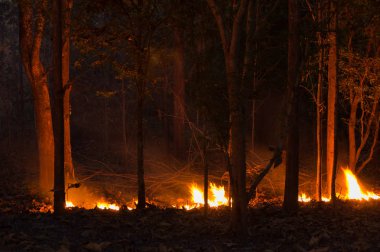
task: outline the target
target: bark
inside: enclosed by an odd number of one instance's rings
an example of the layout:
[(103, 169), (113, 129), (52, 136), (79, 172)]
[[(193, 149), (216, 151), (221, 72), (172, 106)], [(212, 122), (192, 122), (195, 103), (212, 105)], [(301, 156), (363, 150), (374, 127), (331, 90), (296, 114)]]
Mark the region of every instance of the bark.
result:
[(62, 16), (63, 20), (62, 25), (63, 32), (62, 45), (62, 82), (64, 94), (64, 137), (65, 167), (66, 177), (69, 182), (75, 182), (75, 173), (72, 159), (71, 146), (71, 132), (70, 125), (71, 107), (70, 102), (71, 88), (71, 84), (69, 83), (70, 77), (70, 39), (71, 17), (71, 13), (73, 2), (73, 0), (65, 0), (62, 2), (63, 8), (63, 12)]
[(174, 78), (173, 99), (174, 103), (173, 106), (174, 110), (173, 123), (173, 136), (175, 151), (178, 157), (183, 157), (185, 148), (184, 147), (184, 139), (185, 117), (185, 83), (184, 60), (184, 50), (183, 35), (179, 27), (174, 27), (173, 31), (175, 48), (174, 59)]
[(136, 68), (137, 78), (136, 76), (137, 94), (137, 160), (137, 168), (138, 190), (138, 202), (137, 209), (144, 209), (146, 205), (146, 194), (145, 190), (144, 169), (144, 138), (143, 119), (143, 115), (145, 92), (146, 73), (148, 66), (149, 58), (145, 50), (151, 42), (146, 42), (147, 44), (143, 43), (145, 39), (143, 35), (143, 14), (144, 0), (138, 0), (138, 10), (139, 14), (138, 21), (138, 25), (136, 35), (137, 57)]
[(204, 139), (203, 142), (203, 148), (202, 153), (203, 151), (202, 157), (203, 155), (204, 176), (204, 215), (207, 216), (208, 214), (208, 194), (209, 182), (208, 177), (209, 169), (207, 157), (207, 140)]
[[(254, 24), (250, 24), (254, 26), (254, 30), (252, 36), (251, 34), (252, 38), (253, 41), (248, 41), (248, 42), (252, 47), (252, 43), (254, 47), (252, 54), (253, 54), (253, 65), (251, 71), (253, 72), (252, 89), (253, 93), (251, 111), (251, 147), (253, 154), (255, 151), (255, 123), (256, 97), (256, 89), (258, 85), (258, 80), (257, 76), (258, 72), (257, 67), (258, 55), (257, 57), (258, 49), (258, 44), (257, 37), (259, 30), (259, 24), (258, 26), (259, 20), (259, 0), (255, 0), (253, 5), (252, 0), (250, 3), (251, 8), (255, 7), (255, 19)], [(247, 16), (251, 17), (252, 13)], [(249, 11), (254, 11), (250, 9), (249, 9)]]
[(322, 201), (322, 117), (323, 99), (322, 95), (323, 85), (323, 76), (324, 54), (324, 47), (322, 35), (322, 0), (318, 0), (318, 16), (317, 14), (318, 21), (319, 31), (317, 35), (319, 49), (318, 56), (319, 60), (318, 65), (318, 81), (316, 107), (316, 140), (317, 150), (316, 171), (316, 197), (317, 201)]
[(334, 179), (336, 167), (336, 112), (337, 86), (337, 57), (336, 20), (336, 7), (334, 1), (330, 1), (330, 11), (331, 15), (330, 24), (328, 36), (329, 47), (328, 68), (328, 97), (327, 120), (327, 143), (326, 158), (327, 180), (328, 195), (330, 195), (331, 199), (334, 200), (336, 196), (334, 191), (335, 185)]
[(144, 171), (144, 149), (143, 114), (143, 108), (145, 92), (144, 84), (144, 80), (141, 79), (143, 75), (141, 70), (138, 71), (139, 79), (138, 81), (137, 79), (138, 91), (137, 117), (137, 166), (138, 188), (138, 203), (137, 208), (141, 209), (145, 208), (146, 202), (145, 190)]
[(356, 120), (358, 105), (360, 100), (359, 96), (355, 95), (351, 102), (350, 111), (350, 115), (348, 125), (349, 155), (349, 168), (353, 171), (355, 171), (357, 159), (356, 161), (356, 138), (355, 134), (356, 126), (357, 118)]
[[(232, 27), (226, 27), (224, 23), (223, 17), (219, 8), (214, 0), (208, 0), (208, 4), (217, 24), (224, 53), (228, 91), (230, 122), (230, 158), (231, 164), (230, 173), (231, 191), (232, 195), (231, 228), (233, 233), (237, 235), (240, 240), (244, 242), (247, 237), (247, 203), (246, 180), (246, 163), (245, 128), (245, 108), (246, 95), (243, 81), (243, 71), (242, 66), (245, 62), (240, 62), (242, 57), (242, 53), (245, 53), (244, 38), (245, 29), (246, 25), (245, 21), (247, 14), (249, 0), (242, 0), (233, 19)], [(228, 32), (230, 29), (231, 33)]]
[(58, 215), (62, 214), (65, 209), (65, 169), (65, 162), (64, 155), (65, 151), (64, 124), (64, 95), (62, 69), (63, 58), (62, 55), (62, 6), (60, 0), (54, 0), (53, 3), (53, 55), (53, 71), (54, 83), (53, 87), (54, 103), (53, 127), (54, 131), (54, 204), (54, 213)]
[(128, 158), (129, 154), (128, 147), (128, 137), (127, 118), (127, 113), (126, 96), (125, 81), (126, 80), (122, 79), (121, 91), (122, 101), (122, 109), (121, 107), (122, 113), (122, 127), (123, 143), (124, 163), (125, 167), (129, 166), (128, 165)]
[(299, 59), (298, 61), (299, 54), (298, 49), (299, 45), (298, 30), (298, 11), (297, 0), (288, 0), (288, 14), (289, 12), (288, 21), (289, 28), (288, 41), (288, 108), (287, 137), (286, 160), (286, 171), (285, 184), (284, 201), (283, 206), (286, 211), (291, 212), (296, 212), (298, 208), (298, 187), (299, 165), (299, 143), (298, 120), (298, 75)]
[(31, 84), (34, 101), (36, 132), (38, 148), (39, 172), (39, 182), (41, 191), (45, 193), (51, 190), (53, 186), (54, 156), (54, 148), (53, 133), (51, 113), (50, 97), (48, 87), (47, 75), (40, 59), (40, 50), (46, 22), (44, 14), (47, 4), (47, 0), (42, 0), (35, 3), (36, 12), (33, 14), (33, 2), (25, 0), (19, 0), (20, 20), (20, 50), (24, 69), (30, 85)]

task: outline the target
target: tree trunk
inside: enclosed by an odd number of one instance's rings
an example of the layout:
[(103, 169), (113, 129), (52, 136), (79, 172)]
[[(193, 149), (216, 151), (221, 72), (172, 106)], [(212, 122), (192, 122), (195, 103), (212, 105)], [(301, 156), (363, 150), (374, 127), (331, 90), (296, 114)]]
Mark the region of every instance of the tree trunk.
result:
[(126, 95), (125, 81), (126, 80), (122, 79), (121, 91), (122, 101), (122, 109), (121, 107), (122, 113), (122, 126), (123, 144), (123, 148), (122, 146), (124, 157), (124, 164), (127, 169), (128, 165), (128, 158), (129, 154), (128, 149), (128, 137), (127, 118), (127, 114)]
[(336, 154), (335, 156), (336, 148), (336, 110), (337, 88), (337, 57), (336, 22), (336, 7), (334, 1), (330, 1), (330, 11), (331, 15), (329, 31), (328, 36), (329, 46), (328, 69), (328, 97), (327, 120), (327, 149), (326, 158), (327, 180), (328, 193), (333, 201), (335, 198), (335, 191), (332, 190), (335, 188), (334, 173), (336, 162)]
[(70, 39), (71, 17), (71, 12), (72, 8), (73, 0), (64, 0), (62, 4), (64, 12), (62, 16), (63, 17), (62, 30), (63, 28), (62, 49), (62, 82), (64, 93), (64, 149), (65, 167), (66, 177), (69, 182), (75, 182), (75, 175), (73, 163), (72, 159), (71, 146), (71, 133), (70, 124), (71, 108), (70, 104), (71, 86), (69, 82), (70, 78)]
[(298, 29), (298, 11), (297, 0), (288, 0), (288, 11), (289, 15), (288, 18), (289, 22), (288, 47), (288, 108), (287, 137), (286, 160), (286, 173), (285, 184), (284, 201), (283, 206), (286, 211), (291, 212), (296, 212), (298, 208), (298, 187), (299, 165), (299, 143), (298, 120), (298, 73), (299, 61), (298, 59), (299, 55), (298, 50), (299, 46)]
[[(243, 82), (248, 73), (243, 70), (245, 57), (248, 50), (245, 46), (245, 37), (247, 26), (246, 22), (248, 6), (250, 1), (246, 0), (242, 0), (233, 19), (233, 23), (231, 27), (225, 27), (222, 13), (214, 0), (208, 0), (208, 4), (217, 24), (224, 53), (226, 73), (228, 88), (229, 109), (230, 121), (230, 166), (230, 177), (232, 197), (231, 226), (232, 232), (244, 243), (247, 238), (247, 203), (246, 180), (246, 163), (245, 128), (245, 112), (246, 98), (245, 86), (247, 83)], [(231, 30), (231, 36), (228, 35), (228, 30)]]
[(208, 176), (209, 170), (207, 156), (207, 140), (205, 139), (203, 139), (203, 147), (202, 151), (204, 171), (204, 215), (207, 216), (208, 214), (208, 206), (209, 208), (208, 201), (208, 195), (209, 181)]
[(354, 97), (352, 101), (351, 102), (350, 111), (350, 115), (348, 125), (348, 130), (349, 150), (349, 167), (354, 173), (356, 166), (356, 161), (357, 163), (356, 156), (356, 139), (355, 135), (356, 123), (356, 118), (359, 101), (359, 98), (355, 94)]
[(38, 152), (40, 172), (39, 177), (40, 188), (44, 194), (49, 192), (53, 188), (54, 174), (54, 143), (53, 130), (51, 109), (50, 98), (48, 87), (47, 79), (45, 77), (41, 82), (36, 84), (38, 86), (33, 89), (36, 131), (37, 135)]
[(241, 92), (241, 82), (235, 66), (234, 65), (235, 63), (230, 59), (230, 63), (227, 69), (227, 73), (229, 92), (230, 124), (231, 122), (230, 140), (231, 150), (230, 154), (231, 160), (231, 173), (232, 197), (233, 201), (232, 208), (232, 230), (242, 238), (246, 237), (247, 233), (246, 217), (247, 213), (246, 172), (246, 165), (245, 161), (246, 159), (245, 136), (245, 119), (244, 108), (245, 104), (242, 101), (243, 94)]
[(322, 111), (323, 105), (322, 107), (323, 99), (322, 95), (323, 85), (323, 71), (324, 53), (322, 33), (322, 0), (318, 0), (318, 21), (319, 31), (317, 35), (319, 49), (318, 56), (318, 81), (316, 107), (316, 141), (317, 149), (316, 172), (316, 197), (317, 201), (322, 201)]
[(34, 99), (36, 132), (38, 148), (40, 179), (39, 181), (41, 192), (46, 193), (50, 191), (53, 187), (54, 155), (54, 144), (51, 111), (50, 99), (47, 76), (43, 65), (40, 59), (40, 50), (45, 27), (45, 18), (44, 14), (46, 10), (47, 4), (47, 0), (42, 0), (34, 6), (36, 9), (34, 13), (33, 8), (33, 2), (25, 0), (19, 0), (20, 20), (20, 49), (23, 66), (29, 82), (31, 86)]
[(65, 174), (64, 170), (65, 166), (65, 160), (64, 155), (65, 151), (64, 125), (64, 95), (62, 69), (63, 56), (62, 53), (62, 6), (60, 0), (54, 0), (53, 3), (53, 45), (53, 66), (54, 86), (53, 84), (54, 92), (54, 117), (53, 125), (54, 135), (54, 150), (55, 148), (54, 157), (54, 213), (58, 215), (62, 214), (65, 209), (65, 184), (64, 182)]
[(144, 146), (143, 123), (143, 105), (145, 92), (144, 84), (142, 78), (142, 72), (139, 72), (139, 80), (137, 81), (138, 89), (138, 93), (137, 116), (137, 166), (138, 188), (138, 203), (137, 208), (141, 209), (145, 208), (146, 202), (145, 190), (144, 171)]
[(184, 157), (184, 139), (185, 117), (185, 84), (184, 61), (184, 50), (183, 35), (180, 28), (176, 27), (173, 29), (175, 49), (174, 58), (174, 78), (173, 99), (174, 103), (173, 107), (174, 109), (173, 124), (173, 136), (175, 151), (178, 157)]

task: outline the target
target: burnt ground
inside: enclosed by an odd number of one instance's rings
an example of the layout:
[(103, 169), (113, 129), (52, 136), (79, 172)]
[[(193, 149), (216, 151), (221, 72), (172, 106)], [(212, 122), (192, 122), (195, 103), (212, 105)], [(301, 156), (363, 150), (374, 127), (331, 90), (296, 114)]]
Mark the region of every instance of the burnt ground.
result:
[(299, 211), (296, 215), (289, 215), (281, 211), (281, 199), (262, 200), (249, 209), (249, 237), (246, 244), (240, 246), (228, 231), (229, 209), (225, 208), (210, 211), (208, 217), (204, 217), (202, 210), (186, 210), (149, 208), (143, 211), (133, 211), (123, 210), (118, 212), (97, 210), (72, 209), (63, 216), (57, 217), (50, 213), (39, 213), (39, 208), (44, 205), (35, 200), (37, 196), (31, 194), (26, 185), (21, 182), (26, 173), (12, 168), (3, 162), (0, 171), (0, 251), (160, 251), (312, 251), (316, 252), (331, 251), (380, 251), (380, 202), (339, 202), (335, 205), (320, 203), (301, 204)]

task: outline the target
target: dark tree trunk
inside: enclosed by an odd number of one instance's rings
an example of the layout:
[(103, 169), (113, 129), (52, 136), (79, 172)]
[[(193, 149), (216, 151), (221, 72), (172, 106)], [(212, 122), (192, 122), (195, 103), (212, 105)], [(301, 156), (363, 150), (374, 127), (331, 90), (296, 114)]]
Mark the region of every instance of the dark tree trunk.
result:
[(298, 80), (299, 54), (298, 50), (299, 46), (298, 29), (298, 11), (297, 0), (288, 0), (288, 18), (289, 22), (288, 47), (288, 95), (287, 136), (286, 159), (286, 173), (285, 184), (284, 201), (283, 206), (286, 211), (291, 212), (296, 212), (298, 208), (298, 187), (299, 165), (299, 143), (298, 120)]
[(54, 156), (54, 213), (59, 215), (63, 213), (65, 209), (65, 195), (64, 172), (64, 161), (65, 163), (64, 155), (65, 151), (64, 132), (64, 91), (62, 83), (62, 6), (60, 0), (54, 0), (53, 3), (53, 55), (53, 68), (54, 86), (53, 84), (54, 92), (54, 117), (53, 115), (54, 145), (55, 149)]
[(173, 110), (174, 108), (173, 125), (173, 137), (175, 150), (177, 157), (183, 158), (184, 154), (184, 139), (185, 117), (185, 91), (184, 52), (183, 34), (177, 26), (173, 29), (175, 50), (174, 57), (174, 78), (173, 99), (174, 103)]
[(127, 111), (126, 94), (125, 81), (126, 80), (122, 79), (121, 88), (121, 95), (122, 103), (121, 107), (122, 115), (122, 128), (123, 142), (123, 146), (122, 148), (124, 156), (124, 164), (127, 169), (129, 161), (128, 158), (129, 154), (128, 147), (128, 136), (127, 117)]
[(137, 116), (137, 166), (138, 188), (138, 203), (137, 208), (141, 209), (145, 208), (146, 202), (145, 190), (144, 171), (144, 149), (143, 114), (143, 107), (145, 92), (144, 84), (144, 80), (142, 80), (142, 72), (139, 72), (139, 80), (137, 81), (138, 89), (138, 93)]
[(322, 107), (323, 101), (322, 93), (323, 87), (323, 69), (324, 51), (324, 47), (322, 35), (322, 0), (318, 0), (318, 12), (317, 19), (319, 30), (317, 34), (318, 44), (319, 48), (318, 55), (318, 81), (316, 105), (316, 144), (317, 149), (316, 172), (316, 197), (317, 201), (322, 201), (322, 111), (323, 105)]
[(62, 83), (64, 91), (64, 137), (65, 167), (66, 177), (69, 182), (75, 182), (75, 175), (73, 163), (72, 159), (71, 146), (71, 133), (70, 124), (71, 109), (70, 100), (71, 90), (71, 86), (69, 82), (70, 78), (70, 39), (71, 17), (71, 13), (73, 2), (73, 0), (63, 0), (62, 3), (63, 14), (62, 15), (63, 20), (62, 25), (62, 76)]
[(336, 112), (337, 86), (337, 57), (336, 20), (336, 7), (334, 1), (332, 0), (329, 7), (330, 9), (330, 24), (328, 37), (329, 45), (328, 70), (328, 98), (327, 121), (327, 149), (326, 158), (327, 180), (328, 194), (333, 201), (335, 198), (335, 182), (334, 178), (336, 170)]
[(233, 62), (229, 61), (229, 66), (227, 69), (227, 75), (229, 90), (229, 103), (231, 127), (230, 134), (230, 149), (231, 171), (230, 177), (231, 181), (232, 198), (233, 202), (232, 207), (232, 228), (235, 233), (239, 235), (242, 240), (247, 234), (246, 216), (247, 212), (246, 173), (246, 166), (245, 129), (245, 117), (244, 108), (245, 104), (241, 100), (244, 95), (241, 92), (241, 86), (242, 84)]
[(203, 151), (203, 157), (204, 175), (204, 213), (206, 217), (208, 214), (208, 193), (209, 183), (208, 176), (209, 170), (207, 156), (207, 141), (208, 140), (204, 139), (203, 148), (202, 153)]
[(249, 0), (241, 0), (239, 6), (236, 12), (231, 27), (226, 27), (221, 10), (217, 5), (215, 0), (208, 0), (208, 4), (217, 24), (224, 53), (226, 73), (228, 88), (229, 109), (230, 121), (230, 144), (229, 149), (230, 161), (230, 177), (232, 198), (231, 225), (232, 232), (236, 235), (240, 241), (245, 242), (247, 238), (248, 229), (247, 224), (247, 203), (246, 180), (246, 162), (245, 129), (245, 108), (246, 102), (245, 81), (249, 75), (247, 71), (244, 71), (243, 66), (245, 62), (245, 57), (248, 50), (245, 46), (245, 35), (247, 32), (247, 20)]

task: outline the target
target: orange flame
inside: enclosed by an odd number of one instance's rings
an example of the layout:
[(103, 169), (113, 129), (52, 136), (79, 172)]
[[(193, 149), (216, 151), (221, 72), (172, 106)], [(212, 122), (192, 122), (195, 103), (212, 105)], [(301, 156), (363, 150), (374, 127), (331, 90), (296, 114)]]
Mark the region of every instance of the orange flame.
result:
[[(344, 173), (346, 182), (347, 193), (344, 195), (339, 195), (342, 199), (351, 200), (368, 200), (372, 199), (376, 200), (380, 199), (380, 196), (370, 191), (364, 191), (359, 184), (359, 183), (356, 177), (352, 172), (351, 170), (346, 168), (347, 169), (342, 169)], [(301, 202), (307, 202), (311, 201), (311, 198), (305, 193), (301, 193), (298, 197), (298, 201)], [(324, 197), (322, 197), (322, 201), (326, 202), (330, 202), (330, 198)]]
[(66, 201), (65, 204), (66, 209), (67, 208), (72, 208), (76, 206), (70, 201)]
[(97, 203), (97, 208), (104, 210), (106, 209), (107, 210), (112, 210), (119, 211), (120, 209), (120, 207), (114, 204), (104, 203), (106, 202), (99, 202), (101, 203)]
[[(228, 204), (228, 200), (225, 195), (225, 190), (223, 186), (218, 186), (214, 183), (210, 183), (210, 190), (211, 192), (210, 197), (208, 201), (208, 205), (211, 207), (216, 207)], [(204, 205), (204, 193), (196, 184), (192, 184), (190, 188), (190, 191), (192, 195), (192, 200), (193, 206), (189, 205), (182, 206), (186, 209), (191, 209), (197, 207), (201, 205)]]
[(348, 192), (345, 198), (350, 199), (359, 200), (363, 200), (376, 199), (380, 199), (380, 196), (379, 196), (372, 192), (363, 192), (363, 191), (360, 186), (356, 177), (352, 172), (350, 169), (343, 169), (346, 179), (346, 184)]

